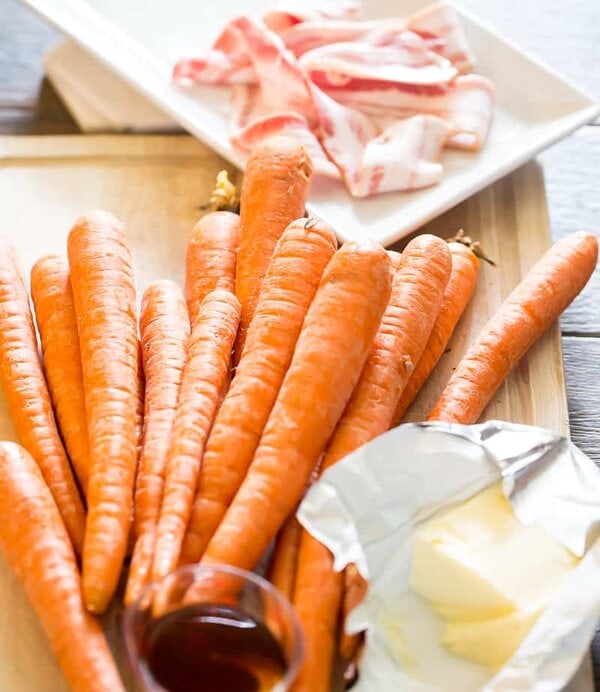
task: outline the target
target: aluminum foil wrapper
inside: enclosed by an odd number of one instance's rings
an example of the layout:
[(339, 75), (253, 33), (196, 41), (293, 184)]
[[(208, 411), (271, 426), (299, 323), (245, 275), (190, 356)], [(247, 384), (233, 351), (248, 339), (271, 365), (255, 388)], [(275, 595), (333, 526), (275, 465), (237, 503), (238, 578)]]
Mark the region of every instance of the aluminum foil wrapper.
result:
[[(308, 493), (297, 514), (302, 524), (333, 551), (336, 571), (353, 562), (371, 583), (366, 600), (350, 614), (346, 628), (350, 632), (367, 628), (367, 643), (355, 692), (417, 692), (483, 690), (487, 692), (549, 692), (564, 688), (585, 656), (600, 616), (600, 515), (600, 470), (567, 439), (542, 428), (493, 421), (471, 426), (436, 423), (404, 424), (377, 438), (329, 469)], [(540, 526), (582, 559), (566, 579), (555, 599), (546, 607), (512, 658), (495, 674), (480, 665), (452, 656), (438, 643), (443, 622), (408, 588), (411, 538), (415, 527), (499, 481), (520, 522)]]

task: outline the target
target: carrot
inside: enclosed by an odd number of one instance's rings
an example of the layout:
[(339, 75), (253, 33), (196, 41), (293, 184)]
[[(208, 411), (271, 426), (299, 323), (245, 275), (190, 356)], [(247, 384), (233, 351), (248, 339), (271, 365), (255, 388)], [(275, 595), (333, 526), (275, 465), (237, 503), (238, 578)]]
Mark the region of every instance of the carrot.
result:
[(394, 425), (400, 423), (410, 405), (426, 381), (444, 352), (457, 324), (467, 305), (475, 288), (479, 269), (479, 260), (474, 252), (462, 243), (456, 242), (450, 242), (448, 246), (452, 256), (452, 269), (449, 281), (445, 291), (441, 307), (428, 342), (400, 399), (394, 417)]
[(138, 597), (141, 590), (149, 581), (153, 556), (155, 535), (163, 489), (166, 459), (186, 357), (190, 328), (188, 312), (184, 298), (178, 286), (170, 281), (158, 281), (147, 287), (142, 299), (140, 321), (142, 352), (146, 385), (143, 444), (136, 484), (135, 497), (134, 523), (136, 537), (124, 601), (129, 604)]
[(202, 303), (190, 338), (188, 356), (184, 369), (168, 452), (163, 495), (156, 535), (156, 543), (152, 571), (154, 579), (164, 577), (177, 567), (184, 535), (190, 518), (204, 448), (228, 378), (232, 350), (240, 318), (239, 302), (233, 293), (219, 289), (208, 294)]
[[(446, 242), (432, 235), (420, 235), (411, 241), (402, 254), (391, 253), (395, 269), (391, 296), (360, 379), (327, 447), (322, 466), (322, 473), (342, 458), (389, 428), (400, 396), (412, 372), (412, 364), (418, 361), (428, 340), (441, 305), (443, 296), (451, 272), (451, 258)], [(333, 570), (333, 558), (329, 550), (308, 532), (302, 531), (293, 601), (306, 639), (304, 662), (294, 686), (294, 690), (325, 690), (329, 687), (334, 658), (338, 615), (343, 593), (343, 575)]]
[(306, 150), (294, 139), (279, 136), (264, 141), (256, 147), (248, 160), (243, 181), (240, 205), (240, 242), (236, 270), (236, 294), (241, 302), (242, 310), (240, 329), (236, 346), (236, 361), (241, 354), (247, 331), (253, 316), (264, 276), (269, 265), (277, 241), (290, 222), (303, 216), (305, 203), (312, 174), (312, 163)]
[(251, 461), (291, 360), (304, 318), (316, 291), (325, 267), (335, 252), (336, 242), (334, 234), (326, 224), (302, 219), (291, 223), (278, 241), (246, 339), (246, 345), (230, 389), (217, 416), (209, 438), (200, 474), (197, 494), (182, 553), (182, 561), (186, 563), (198, 561), (228, 508), (243, 479)]
[(104, 612), (117, 585), (126, 549), (132, 513), (133, 489), (137, 462), (136, 435), (136, 408), (138, 400), (138, 347), (134, 282), (130, 250), (121, 224), (110, 214), (96, 210), (80, 217), (69, 233), (68, 250), (73, 294), (78, 326), (87, 417), (91, 472), (88, 487), (88, 515), (83, 556), (83, 590), (85, 606), (92, 612)]
[[(145, 378), (143, 369), (142, 352), (141, 343), (138, 338), (137, 349), (137, 376), (136, 391), (135, 424), (136, 460), (134, 480), (134, 488), (137, 481), (141, 458), (143, 439), (145, 388)], [(134, 525), (135, 519), (133, 502), (130, 519), (125, 556), (127, 558), (132, 556), (135, 539)]]
[(85, 494), (89, 473), (87, 426), (79, 344), (68, 263), (64, 256), (50, 255), (37, 261), (31, 271), (31, 291), (41, 343), (47, 381), (63, 441), (81, 487)]
[(291, 601), (294, 593), (299, 546), (302, 533), (302, 528), (295, 515), (295, 511), (287, 519), (278, 535), (269, 569), (268, 577), (270, 582)]
[(390, 294), (391, 280), (391, 262), (383, 248), (372, 242), (348, 242), (336, 253), (326, 268), (314, 300), (307, 313), (294, 355), (247, 475), (207, 549), (203, 562), (221, 562), (248, 569), (255, 565), (301, 497), (313, 469), (349, 399), (366, 359)]
[[(137, 460), (139, 461), (141, 454), (143, 439), (144, 413), (145, 399), (145, 386), (146, 388), (145, 376), (143, 368), (142, 347), (140, 340), (138, 338), (137, 347), (137, 370), (136, 393), (135, 420), (135, 434), (137, 455)], [(136, 478), (137, 476), (137, 467), (136, 469)]]
[[(363, 601), (367, 593), (368, 583), (362, 577), (355, 564), (349, 564), (344, 571), (343, 597), (341, 610), (342, 618), (342, 622), (344, 622), (352, 610)], [(361, 638), (359, 634), (348, 635), (343, 627), (340, 635), (339, 652), (343, 661), (351, 662), (355, 658), (360, 645)]]
[[(298, 559), (298, 553), (302, 531), (302, 527), (296, 517), (297, 506), (288, 517), (278, 534), (269, 564), (268, 577), (273, 585), (286, 595), (287, 599), (292, 601), (294, 592)], [(320, 462), (312, 470), (307, 489), (318, 479), (320, 470)]]
[(58, 432), (50, 397), (39, 358), (37, 341), (27, 292), (14, 249), (8, 240), (0, 236), (0, 379), (10, 414), (21, 443), (35, 459), (54, 498), (78, 555), (83, 547), (85, 520), (85, 514), (77, 486)]
[(81, 597), (81, 581), (73, 548), (57, 507), (37, 465), (27, 451), (13, 443), (3, 441), (0, 445), (0, 546), (8, 562), (18, 577), (52, 647), (69, 688), (75, 692), (118, 692), (124, 689), (100, 626), (96, 620), (83, 608)]
[(217, 288), (235, 292), (236, 263), (240, 231), (238, 215), (227, 211), (215, 211), (204, 216), (196, 224), (188, 241), (186, 255), (186, 264), (185, 289), (191, 325), (194, 324), (201, 303), (209, 292)]
[(507, 298), (497, 312), (485, 325), (456, 368), (427, 419), (468, 424), (475, 423), (501, 383), (530, 347), (550, 326), (585, 286), (596, 265), (598, 253), (598, 241), (592, 234), (578, 231), (561, 240), (548, 250)]

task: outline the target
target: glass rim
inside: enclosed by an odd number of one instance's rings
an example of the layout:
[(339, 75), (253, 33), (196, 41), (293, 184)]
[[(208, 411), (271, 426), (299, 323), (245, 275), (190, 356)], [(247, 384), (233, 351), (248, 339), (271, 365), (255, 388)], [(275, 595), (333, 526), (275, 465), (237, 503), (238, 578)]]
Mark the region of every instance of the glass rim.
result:
[(148, 672), (140, 664), (139, 656), (135, 654), (138, 648), (133, 631), (133, 623), (136, 616), (141, 610), (141, 603), (148, 593), (169, 579), (188, 574), (197, 575), (216, 573), (230, 575), (251, 583), (270, 596), (282, 610), (289, 621), (294, 634), (294, 641), (292, 650), (285, 673), (274, 689), (276, 691), (281, 688), (285, 690), (289, 689), (297, 676), (304, 656), (304, 637), (298, 616), (292, 603), (285, 595), (264, 577), (256, 573), (230, 565), (219, 563), (211, 564), (191, 564), (180, 567), (164, 577), (150, 582), (143, 588), (138, 598), (124, 608), (121, 627), (127, 661), (137, 677), (152, 689), (158, 692), (169, 692), (149, 676)]

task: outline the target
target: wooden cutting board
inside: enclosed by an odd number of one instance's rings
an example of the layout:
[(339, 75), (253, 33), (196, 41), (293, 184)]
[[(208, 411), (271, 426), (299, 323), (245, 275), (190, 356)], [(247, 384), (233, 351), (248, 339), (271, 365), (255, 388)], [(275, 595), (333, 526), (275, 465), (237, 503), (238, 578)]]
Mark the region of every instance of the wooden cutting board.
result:
[[(208, 200), (218, 170), (228, 168), (234, 181), (239, 177), (224, 161), (198, 142), (189, 137), (92, 136), (67, 136), (59, 137), (0, 137), (0, 230), (14, 242), (27, 273), (36, 259), (47, 253), (66, 253), (66, 235), (77, 215), (94, 208), (108, 209), (125, 222), (131, 240), (139, 295), (147, 283), (163, 277), (183, 282), (185, 245), (189, 232), (201, 214), (200, 206)], [(532, 162), (433, 221), (424, 230), (448, 237), (461, 228), (482, 243), (486, 253), (498, 263), (497, 268), (483, 264), (475, 296), (441, 362), (409, 413), (409, 420), (423, 419), (464, 351), (490, 315), (549, 245), (549, 231), (543, 177), (539, 164)], [(54, 692), (67, 689), (23, 592), (0, 555), (0, 689), (15, 692)], [(485, 417), (538, 425), (568, 434), (568, 420), (559, 329), (554, 326), (533, 348), (503, 386), (485, 412)], [(17, 439), (3, 401), (0, 397), (0, 439)], [(593, 690), (587, 661), (586, 668), (569, 688), (571, 692)], [(114, 634), (117, 626), (113, 619), (108, 624)]]

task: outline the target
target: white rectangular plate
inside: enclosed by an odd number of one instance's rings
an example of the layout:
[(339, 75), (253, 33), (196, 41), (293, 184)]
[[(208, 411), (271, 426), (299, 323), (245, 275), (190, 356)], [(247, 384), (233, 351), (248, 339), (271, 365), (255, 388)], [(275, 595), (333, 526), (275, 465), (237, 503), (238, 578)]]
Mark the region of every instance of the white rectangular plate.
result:
[[(322, 182), (313, 186), (309, 209), (333, 226), (342, 239), (374, 239), (386, 245), (400, 238), (522, 164), (546, 147), (598, 116), (600, 107), (548, 69), (524, 54), (460, 9), (477, 64), (477, 70), (495, 82), (498, 97), (493, 124), (488, 142), (480, 155), (446, 150), (441, 158), (447, 173), (438, 186), (411, 193), (390, 193), (366, 199), (352, 199), (340, 182)], [(233, 163), (240, 164), (229, 145), (227, 134), (228, 88), (199, 86), (185, 91), (171, 82), (172, 65), (181, 57), (200, 53), (207, 48), (229, 18), (242, 13), (259, 15), (275, 4), (274, 0), (170, 0), (166, 2), (148, 2), (144, 0), (23, 0), (91, 52), (191, 132)], [(410, 13), (428, 4), (425, 0), (365, 0), (365, 14), (370, 18)]]

